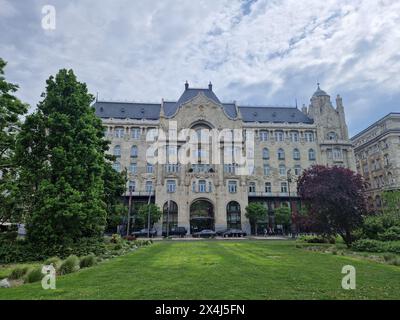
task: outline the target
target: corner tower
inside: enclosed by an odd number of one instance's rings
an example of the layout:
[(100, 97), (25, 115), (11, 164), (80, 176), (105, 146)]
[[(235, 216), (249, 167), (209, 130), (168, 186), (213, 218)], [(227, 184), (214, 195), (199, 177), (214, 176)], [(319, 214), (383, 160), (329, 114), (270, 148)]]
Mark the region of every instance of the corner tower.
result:
[(354, 154), (351, 142), (348, 135), (348, 129), (345, 118), (345, 114), (342, 99), (339, 95), (337, 95), (336, 102), (336, 108), (332, 105), (330, 97), (325, 91), (320, 88), (320, 84), (318, 83), (317, 89), (311, 98), (308, 110), (308, 116), (313, 119), (315, 124), (317, 127), (317, 139), (321, 154), (322, 164), (342, 166), (355, 170), (355, 165)]

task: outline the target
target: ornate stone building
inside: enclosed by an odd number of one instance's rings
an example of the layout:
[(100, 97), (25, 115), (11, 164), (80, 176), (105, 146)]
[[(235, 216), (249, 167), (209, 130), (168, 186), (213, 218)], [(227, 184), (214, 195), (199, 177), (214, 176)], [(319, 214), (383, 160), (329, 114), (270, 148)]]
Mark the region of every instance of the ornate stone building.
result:
[(381, 206), (381, 195), (382, 191), (400, 189), (400, 113), (390, 113), (367, 128), (356, 135), (351, 139), (353, 143), (355, 154), (357, 171), (365, 178), (369, 185), (367, 192), (369, 207), (378, 211)]
[[(164, 211), (163, 219), (156, 226), (159, 233), (167, 222), (172, 226), (184, 226), (190, 232), (207, 229), (241, 228), (246, 231), (250, 231), (249, 223), (245, 216), (245, 207), (252, 201), (264, 202), (271, 218), (275, 208), (282, 205), (290, 206), (293, 211), (298, 210), (299, 203), (296, 192), (296, 177), (306, 168), (313, 164), (336, 165), (355, 169), (353, 150), (348, 135), (342, 99), (337, 95), (335, 108), (332, 104), (329, 95), (318, 87), (311, 99), (309, 107), (305, 106), (300, 110), (295, 107), (268, 107), (240, 106), (235, 103), (223, 103), (216, 96), (210, 83), (208, 88), (192, 88), (186, 83), (182, 95), (176, 102), (164, 101), (152, 104), (103, 101), (96, 101), (94, 108), (104, 124), (106, 138), (111, 140), (110, 152), (118, 158), (113, 167), (117, 170), (127, 169), (129, 176), (126, 197), (132, 194), (134, 207), (149, 200), (158, 204)], [(231, 147), (218, 145), (210, 151), (200, 146), (195, 151), (196, 157), (187, 163), (176, 163), (172, 159), (180, 152), (186, 155), (188, 138), (179, 134), (186, 129), (193, 129), (197, 134), (205, 130), (241, 132), (238, 143), (234, 142)], [(211, 161), (216, 154), (237, 153), (252, 160), (242, 166), (233, 160), (220, 162)], [(152, 147), (157, 140), (166, 142), (158, 145), (158, 152), (165, 150), (166, 162), (153, 164), (154, 154)], [(162, 139), (161, 130), (170, 134)], [(264, 224), (273, 223), (273, 219), (269, 218)]]

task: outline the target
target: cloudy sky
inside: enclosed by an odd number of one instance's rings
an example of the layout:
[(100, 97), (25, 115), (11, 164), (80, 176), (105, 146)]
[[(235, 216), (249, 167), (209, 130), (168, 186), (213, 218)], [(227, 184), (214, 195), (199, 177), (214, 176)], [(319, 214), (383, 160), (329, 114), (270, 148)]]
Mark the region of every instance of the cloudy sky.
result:
[[(351, 136), (390, 111), (400, 112), (400, 0), (301, 0), (164, 0), (160, 1), (144, 0), (32, 0), (24, 1), (0, 0), (0, 56), (8, 62), (6, 73), (7, 79), (20, 85), (19, 97), (34, 107), (39, 100), (47, 78), (61, 68), (72, 68), (80, 80), (86, 82), (92, 94), (99, 93), (100, 99), (158, 102), (162, 99), (177, 100), (183, 91), (185, 79), (194, 87), (206, 87), (211, 79), (218, 97), (223, 101), (237, 100), (240, 104), (283, 105), (308, 104), (317, 82), (334, 98), (339, 92), (343, 97)], [(43, 5), (53, 5), (56, 11), (56, 30), (42, 29)]]

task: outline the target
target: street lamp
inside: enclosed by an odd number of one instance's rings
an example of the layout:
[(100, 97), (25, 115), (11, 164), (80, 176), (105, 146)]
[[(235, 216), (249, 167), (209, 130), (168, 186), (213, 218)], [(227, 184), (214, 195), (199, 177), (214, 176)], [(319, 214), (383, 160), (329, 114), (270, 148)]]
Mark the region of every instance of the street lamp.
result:
[(289, 203), (289, 207), (292, 223), (291, 222), (291, 227), (292, 239), (295, 239), (295, 232), (296, 230), (295, 225), (293, 219), (292, 207), (291, 203), (290, 192), (290, 184), (292, 181), (292, 177), (291, 170), (290, 168), (287, 172), (287, 176), (288, 190)]
[(126, 234), (127, 238), (129, 236), (130, 228), (130, 219), (131, 215), (132, 201), (132, 186), (129, 186), (129, 197), (128, 208), (128, 212), (127, 229), (127, 236)]

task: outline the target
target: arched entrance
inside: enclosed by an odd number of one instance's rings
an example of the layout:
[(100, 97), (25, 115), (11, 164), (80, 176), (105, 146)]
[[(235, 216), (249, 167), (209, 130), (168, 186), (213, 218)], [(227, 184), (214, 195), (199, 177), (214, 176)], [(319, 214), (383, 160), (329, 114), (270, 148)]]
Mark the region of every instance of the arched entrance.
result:
[(209, 229), (214, 230), (214, 208), (213, 204), (209, 201), (204, 199), (200, 199), (193, 202), (190, 207), (190, 232), (192, 233), (201, 231), (205, 229)]
[(232, 201), (227, 204), (227, 228), (230, 229), (241, 229), (241, 216), (240, 205), (237, 201)]
[(176, 202), (172, 201), (166, 201), (163, 207), (163, 218), (162, 223), (163, 221), (162, 228), (163, 232), (167, 232), (167, 225), (169, 225), (169, 230), (171, 230), (171, 228), (179, 226), (178, 225), (178, 206)]

